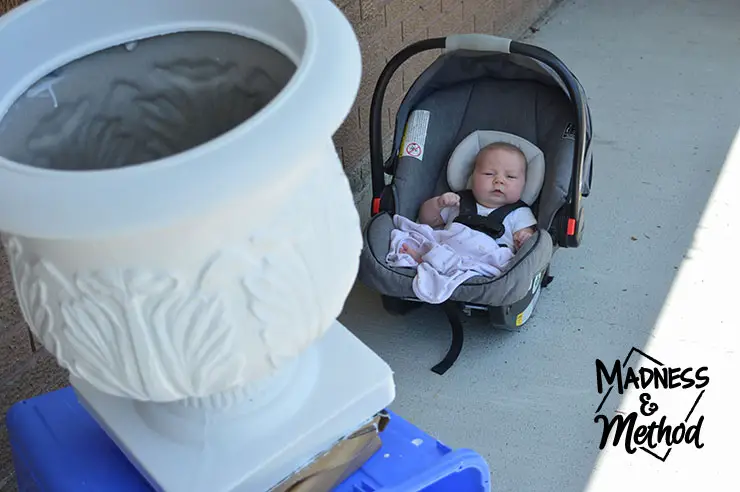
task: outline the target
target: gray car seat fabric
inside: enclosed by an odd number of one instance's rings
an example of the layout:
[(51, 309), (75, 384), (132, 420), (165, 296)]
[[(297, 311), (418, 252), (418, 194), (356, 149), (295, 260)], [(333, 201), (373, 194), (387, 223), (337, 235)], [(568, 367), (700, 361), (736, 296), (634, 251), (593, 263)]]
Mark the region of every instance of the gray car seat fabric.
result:
[[(546, 70), (540, 71), (521, 67), (500, 56), (441, 57), (420, 76), (409, 90), (398, 112), (395, 140), (401, 142), (409, 116), (415, 111), (429, 112), (419, 120), (428, 121), (424, 134), (424, 147), (421, 159), (408, 155), (397, 156), (392, 187), (396, 213), (416, 221), (422, 202), (433, 196), (449, 191), (446, 169), (451, 153), (466, 136), (478, 130), (492, 130), (514, 134), (531, 142), (543, 151), (545, 162), (545, 175), (540, 195), (531, 207), (538, 220), (539, 231), (520, 249), (503, 274), (496, 278), (474, 277), (456, 289), (450, 300), (497, 306), (509, 305), (523, 298), (532, 286), (533, 278), (548, 266), (554, 250), (552, 236), (547, 232), (558, 210), (566, 201), (571, 178), (574, 153), (574, 142), (571, 131), (575, 116), (569, 97)], [(414, 269), (390, 267), (385, 260), (390, 244), (390, 234), (393, 227), (391, 214), (383, 213), (372, 217), (365, 229), (365, 247), (362, 252), (359, 280), (386, 296), (416, 298), (411, 287), (415, 273)]]
[[(552, 237), (544, 230), (540, 229), (517, 253), (501, 276), (493, 278), (479, 276), (471, 278), (456, 289), (449, 300), (493, 306), (502, 306), (509, 305), (523, 298), (532, 287), (532, 279), (546, 268), (552, 256), (553, 248)], [(398, 268), (389, 266), (385, 260), (389, 247), (390, 234), (393, 227), (391, 214), (379, 214), (372, 219), (365, 231), (365, 246), (361, 254), (361, 266), (358, 279), (382, 295), (412, 299), (416, 298), (412, 288), (412, 283), (415, 276), (415, 270), (410, 268)]]

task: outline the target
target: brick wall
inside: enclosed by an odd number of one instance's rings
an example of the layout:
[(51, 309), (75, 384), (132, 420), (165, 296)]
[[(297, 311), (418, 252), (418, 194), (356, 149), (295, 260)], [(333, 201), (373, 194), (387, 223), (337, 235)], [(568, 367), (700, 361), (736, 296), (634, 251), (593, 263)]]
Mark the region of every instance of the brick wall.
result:
[[(361, 199), (369, 183), (369, 110), (375, 84), (386, 62), (405, 46), (422, 39), (461, 33), (485, 33), (514, 38), (519, 37), (558, 0), (332, 0), (344, 13), (354, 28), (362, 50), (363, 72), (361, 86), (355, 104), (347, 118), (334, 137), (334, 142), (350, 180), (357, 199)], [(384, 101), (383, 126), (386, 154), (397, 108), (409, 86), (428, 65), (438, 56), (439, 52), (429, 51), (412, 57), (396, 72), (387, 89)]]
[(0, 14), (1, 14), (7, 11), (23, 2), (24, 0), (0, 0)]

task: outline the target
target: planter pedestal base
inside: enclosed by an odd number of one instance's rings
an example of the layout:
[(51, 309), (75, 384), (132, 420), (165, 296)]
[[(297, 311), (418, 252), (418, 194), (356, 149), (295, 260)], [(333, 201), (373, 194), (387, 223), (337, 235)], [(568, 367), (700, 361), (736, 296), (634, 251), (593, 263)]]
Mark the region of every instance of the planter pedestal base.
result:
[(339, 323), (335, 322), (323, 338), (319, 340), (288, 370), (293, 374), (279, 374), (281, 389), (264, 401), (247, 396), (225, 408), (186, 404), (143, 404), (99, 392), (83, 381), (72, 378), (72, 383), (82, 404), (152, 485), (156, 489), (166, 491), (190, 491), (207, 490), (211, 492), (266, 491), (309, 462), (318, 454), (329, 449), (335, 442), (356, 430), (393, 401), (395, 393), (392, 371), (387, 364)]

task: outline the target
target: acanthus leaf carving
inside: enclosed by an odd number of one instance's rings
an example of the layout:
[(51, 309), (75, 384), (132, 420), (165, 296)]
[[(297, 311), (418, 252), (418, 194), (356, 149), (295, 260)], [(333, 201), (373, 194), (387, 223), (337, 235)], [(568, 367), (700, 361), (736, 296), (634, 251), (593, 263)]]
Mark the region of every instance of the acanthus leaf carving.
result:
[(75, 352), (71, 359), (71, 372), (99, 387), (120, 396), (129, 395), (135, 398), (144, 398), (146, 394), (139, 379), (132, 374), (131, 364), (127, 364), (124, 358), (128, 355), (133, 355), (128, 346), (124, 345), (121, 334), (122, 329), (120, 321), (107, 305), (108, 300), (88, 297), (80, 297), (61, 302), (60, 307), (65, 324), (65, 332), (67, 344)]
[[(240, 381), (246, 356), (233, 348), (237, 342), (233, 320), (228, 305), (217, 292), (204, 292), (200, 282), (189, 286), (168, 274), (139, 269), (110, 269), (88, 272), (77, 272), (70, 280), (47, 261), (30, 262), (23, 255), (21, 241), (11, 236), (5, 243), (15, 281), (18, 298), (24, 316), (34, 332), (62, 365), (77, 376), (114, 395), (144, 400), (167, 401), (190, 397), (208, 396), (215, 389), (224, 391), (235, 387)], [(209, 260), (198, 278), (204, 278), (214, 262)], [(54, 283), (55, 297), (49, 298), (49, 281)]]
[(311, 193), (295, 193), (283, 212), (284, 215), (296, 209), (309, 212), (300, 220), (292, 221), (289, 235), (280, 228), (252, 232), (251, 246), (262, 253), (260, 265), (252, 268), (242, 280), (252, 314), (260, 323), (260, 333), (274, 367), (280, 367), (306, 349), (330, 324), (339, 313), (335, 308), (345, 299), (351, 285), (337, 287), (337, 282), (351, 284), (354, 279), (353, 272), (344, 269), (346, 259), (362, 248), (356, 237), (349, 239), (348, 235), (360, 230), (353, 207), (335, 207), (339, 203), (348, 203), (352, 196), (341, 196), (339, 191), (348, 189), (345, 176), (326, 169), (308, 170), (299, 178), (303, 189), (324, 190), (324, 194), (318, 201)]
[[(317, 337), (318, 325), (322, 320), (320, 313), (321, 301), (315, 297), (317, 293), (310, 271), (300, 252), (300, 247), (287, 240), (262, 259), (260, 268), (252, 269), (250, 275), (244, 277), (242, 281), (250, 311), (260, 324), (260, 335), (266, 346), (269, 359), (275, 369), (280, 367), (307, 347)], [(288, 307), (285, 303), (289, 303), (294, 307)], [(284, 343), (288, 339), (292, 343)]]
[[(77, 293), (69, 300), (61, 302), (66, 322), (73, 327), (67, 340), (76, 350), (79, 363), (76, 368), (84, 378), (118, 390), (120, 394), (146, 400), (155, 397), (171, 399), (187, 396), (205, 396), (216, 387), (229, 387), (233, 378), (229, 371), (238, 371), (242, 366), (241, 356), (233, 350), (233, 327), (224, 303), (215, 295), (208, 296), (196, 290), (189, 291), (183, 284), (165, 274), (158, 275), (130, 270), (114, 271), (104, 275), (98, 273), (76, 278)], [(89, 368), (81, 364), (89, 361)]]

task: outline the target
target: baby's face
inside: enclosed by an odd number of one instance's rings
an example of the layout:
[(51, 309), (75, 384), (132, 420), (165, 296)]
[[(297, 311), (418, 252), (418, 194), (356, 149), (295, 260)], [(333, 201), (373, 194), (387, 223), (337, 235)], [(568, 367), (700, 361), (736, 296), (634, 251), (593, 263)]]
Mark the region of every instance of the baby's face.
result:
[(478, 156), (477, 162), (473, 174), (472, 191), (478, 203), (489, 208), (497, 207), (515, 202), (519, 200), (525, 185), (526, 163), (520, 154), (506, 149), (492, 149)]

